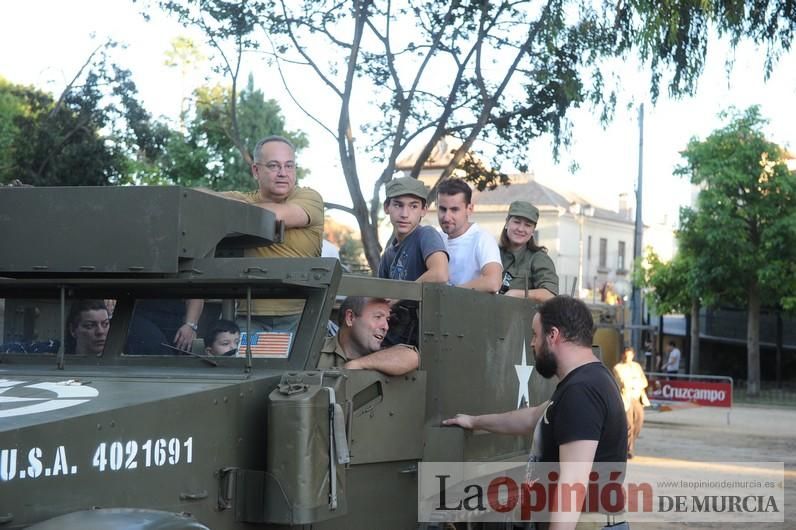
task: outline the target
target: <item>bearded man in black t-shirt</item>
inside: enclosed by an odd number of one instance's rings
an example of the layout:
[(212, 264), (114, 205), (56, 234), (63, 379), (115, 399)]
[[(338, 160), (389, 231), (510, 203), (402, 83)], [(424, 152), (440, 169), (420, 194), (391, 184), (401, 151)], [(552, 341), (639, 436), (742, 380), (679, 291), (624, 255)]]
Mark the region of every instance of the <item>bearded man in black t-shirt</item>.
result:
[[(627, 462), (627, 426), (624, 408), (619, 390), (610, 372), (593, 353), (591, 347), (594, 329), (592, 314), (582, 301), (566, 296), (557, 296), (540, 305), (532, 323), (535, 369), (545, 378), (558, 377), (559, 383), (550, 399), (536, 407), (519, 409), (503, 413), (474, 416), (458, 414), (453, 418), (444, 420), (443, 424), (504, 434), (531, 435), (541, 419), (541, 462), (560, 462), (559, 484), (581, 484), (586, 487), (594, 462)], [(554, 517), (551, 528), (557, 527)]]

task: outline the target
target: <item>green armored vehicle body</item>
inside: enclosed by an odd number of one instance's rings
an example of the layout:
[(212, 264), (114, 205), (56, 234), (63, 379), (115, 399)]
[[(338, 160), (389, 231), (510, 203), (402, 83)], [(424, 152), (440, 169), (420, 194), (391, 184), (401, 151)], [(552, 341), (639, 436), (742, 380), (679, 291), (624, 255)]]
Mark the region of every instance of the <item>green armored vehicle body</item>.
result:
[[(0, 528), (248, 529), (310, 525), (314, 528), (413, 528), (417, 526), (417, 464), (422, 461), (490, 461), (526, 458), (531, 440), (441, 427), (440, 421), (458, 412), (481, 413), (516, 408), (520, 402), (541, 403), (553, 386), (528, 368), (534, 356), (522, 346), (529, 341), (532, 306), (524, 301), (432, 284), (419, 284), (343, 275), (336, 259), (258, 259), (241, 257), (245, 248), (281, 241), (282, 228), (266, 210), (192, 190), (174, 187), (125, 188), (0, 188), (0, 487)], [(315, 370), (336, 300), (349, 294), (415, 301), (419, 307), (420, 369), (398, 378), (366, 370)], [(219, 317), (229, 319), (258, 301), (286, 303), (301, 309), (296, 333), (248, 333), (237, 354), (211, 357), (198, 345), (187, 352), (169, 347), (170, 337), (145, 348), (133, 348), (139, 312), (151, 304), (180, 307), (187, 300), (205, 300), (198, 336)], [(69, 310), (87, 299), (115, 305), (106, 332), (93, 330), (98, 351), (86, 353), (75, 346), (77, 331), (69, 326)]]

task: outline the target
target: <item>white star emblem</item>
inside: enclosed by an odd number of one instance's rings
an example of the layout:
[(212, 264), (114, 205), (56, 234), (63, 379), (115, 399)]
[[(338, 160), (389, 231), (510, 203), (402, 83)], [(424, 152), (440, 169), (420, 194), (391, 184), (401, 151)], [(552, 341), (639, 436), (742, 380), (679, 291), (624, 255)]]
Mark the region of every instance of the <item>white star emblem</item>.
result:
[(519, 385), (518, 391), (517, 408), (521, 407), (524, 398), (525, 406), (529, 406), (530, 399), (528, 385), (534, 366), (527, 365), (526, 356), (526, 346), (523, 342), (523, 348), (521, 364), (514, 366), (516, 371)]

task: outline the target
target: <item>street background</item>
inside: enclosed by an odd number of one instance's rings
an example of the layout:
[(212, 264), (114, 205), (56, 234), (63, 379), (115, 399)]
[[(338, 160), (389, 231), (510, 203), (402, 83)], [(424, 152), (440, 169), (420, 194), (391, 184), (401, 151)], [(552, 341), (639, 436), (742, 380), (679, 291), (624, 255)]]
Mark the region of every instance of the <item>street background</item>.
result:
[[(701, 463), (707, 469), (710, 462), (784, 462), (785, 476), (785, 522), (781, 524), (759, 524), (739, 523), (735, 528), (751, 527), (756, 528), (796, 528), (796, 409), (745, 405), (739, 405), (731, 409), (729, 426), (727, 422), (727, 409), (704, 407), (686, 408), (662, 412), (647, 410), (644, 427), (636, 444), (636, 455), (630, 462), (635, 466), (682, 466), (690, 470), (699, 469)], [(649, 524), (635, 523), (632, 527), (652, 530), (679, 528), (728, 528), (727, 524)]]

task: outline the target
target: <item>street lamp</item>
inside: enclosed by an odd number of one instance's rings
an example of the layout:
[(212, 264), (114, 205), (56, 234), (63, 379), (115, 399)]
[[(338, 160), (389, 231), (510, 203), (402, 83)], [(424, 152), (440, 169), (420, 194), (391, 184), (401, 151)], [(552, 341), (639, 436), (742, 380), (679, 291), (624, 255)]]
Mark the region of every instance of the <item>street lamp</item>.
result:
[(593, 216), (594, 210), (593, 206), (587, 203), (572, 202), (570, 204), (569, 211), (574, 215), (578, 217), (579, 231), (579, 244), (578, 267), (577, 282), (578, 298), (581, 298), (580, 294), (583, 289), (584, 242), (584, 216)]

